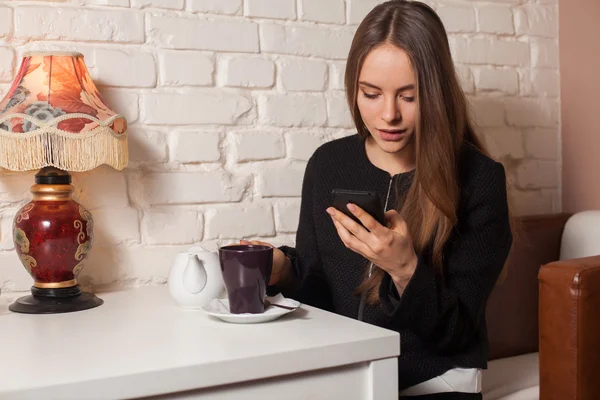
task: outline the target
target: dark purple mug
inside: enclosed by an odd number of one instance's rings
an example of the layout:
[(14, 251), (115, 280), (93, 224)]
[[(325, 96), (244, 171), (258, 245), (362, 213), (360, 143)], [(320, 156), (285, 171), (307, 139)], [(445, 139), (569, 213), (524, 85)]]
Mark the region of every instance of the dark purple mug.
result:
[(252, 313), (263, 313), (267, 286), (270, 278), (273, 259), (273, 247), (258, 245), (227, 245), (219, 248), (219, 258), (225, 287), (228, 295), (230, 310), (231, 314)]

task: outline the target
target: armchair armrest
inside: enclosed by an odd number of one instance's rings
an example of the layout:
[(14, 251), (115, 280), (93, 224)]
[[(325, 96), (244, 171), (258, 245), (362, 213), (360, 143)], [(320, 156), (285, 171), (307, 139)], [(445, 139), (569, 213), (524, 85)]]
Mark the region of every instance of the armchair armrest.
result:
[(539, 274), (539, 322), (540, 400), (598, 400), (600, 396), (600, 256), (590, 257), (552, 262), (541, 267)]

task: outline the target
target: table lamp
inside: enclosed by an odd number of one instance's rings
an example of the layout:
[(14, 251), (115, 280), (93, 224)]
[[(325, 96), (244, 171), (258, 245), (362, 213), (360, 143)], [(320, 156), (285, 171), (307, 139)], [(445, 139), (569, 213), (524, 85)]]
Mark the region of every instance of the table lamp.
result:
[(116, 113), (106, 104), (89, 75), (82, 53), (36, 52), (24, 54), (18, 73), (10, 89), (0, 104), (0, 167), (13, 171), (39, 170), (35, 176), (35, 184), (30, 188), (34, 198), (17, 212), (13, 224), (13, 238), (15, 250), (23, 265), (34, 280), (30, 295), (19, 298), (9, 306), (10, 311), (34, 314), (69, 312), (89, 309), (100, 305), (104, 302), (92, 293), (83, 292), (77, 281), (93, 242), (93, 221), (91, 213), (70, 197), (74, 189), (69, 172), (88, 171), (102, 164), (107, 164), (118, 170), (124, 169), (128, 161), (127, 122), (124, 116)]

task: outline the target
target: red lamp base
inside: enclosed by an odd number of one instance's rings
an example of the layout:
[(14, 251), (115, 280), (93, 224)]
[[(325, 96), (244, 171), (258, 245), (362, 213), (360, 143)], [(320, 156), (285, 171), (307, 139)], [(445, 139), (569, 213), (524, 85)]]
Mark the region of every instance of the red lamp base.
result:
[(93, 242), (93, 221), (91, 213), (70, 197), (74, 190), (69, 173), (53, 167), (45, 167), (36, 174), (36, 184), (32, 186), (33, 199), (17, 212), (13, 226), (13, 237), (16, 252), (23, 265), (34, 280), (31, 295), (19, 298), (9, 306), (10, 311), (33, 314), (70, 312), (83, 310), (99, 306), (104, 302), (91, 293), (82, 293), (77, 278), (82, 269)]
[(103, 304), (103, 300), (91, 293), (81, 292), (79, 285), (71, 287), (54, 289), (31, 287), (32, 295), (25, 296), (17, 299), (14, 303), (9, 306), (9, 310), (20, 313), (35, 314), (45, 314), (75, 312), (93, 308)]

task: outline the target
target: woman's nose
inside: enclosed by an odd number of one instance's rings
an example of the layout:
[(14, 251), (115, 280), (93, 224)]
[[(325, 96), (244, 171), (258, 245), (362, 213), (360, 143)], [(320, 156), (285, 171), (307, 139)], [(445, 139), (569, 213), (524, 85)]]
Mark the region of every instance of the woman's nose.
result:
[(392, 99), (387, 99), (385, 100), (382, 112), (381, 119), (387, 123), (390, 124), (399, 122), (401, 119), (401, 113), (397, 105), (395, 97)]

